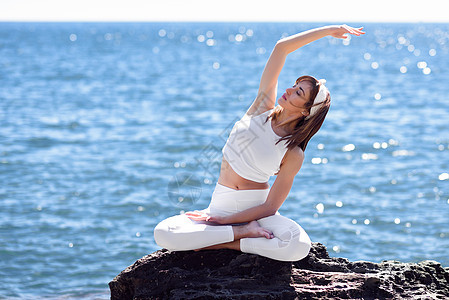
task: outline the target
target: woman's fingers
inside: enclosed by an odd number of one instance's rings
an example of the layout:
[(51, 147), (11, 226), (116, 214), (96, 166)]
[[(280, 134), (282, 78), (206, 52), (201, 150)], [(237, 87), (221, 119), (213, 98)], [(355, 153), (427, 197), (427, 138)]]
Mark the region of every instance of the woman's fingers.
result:
[(212, 216), (205, 212), (201, 211), (190, 211), (185, 213), (185, 215), (190, 219), (196, 221), (203, 221), (210, 222), (214, 223), (219, 221), (219, 217), (216, 217)]
[(206, 220), (209, 216), (209, 215), (201, 211), (190, 211), (185, 213), (191, 220), (199, 221)]
[(357, 31), (351, 28), (346, 29), (348, 30), (348, 33), (355, 35), (359, 35), (361, 34)]
[(184, 214), (195, 215), (206, 215), (208, 214), (203, 211), (200, 211), (197, 210), (193, 211), (189, 211)]
[(363, 27), (357, 28), (350, 27), (351, 31), (352, 32), (357, 35), (364, 34), (366, 33), (362, 31)]
[(361, 36), (359, 35), (364, 34), (366, 33), (362, 31), (363, 27), (356, 28), (349, 26), (345, 24), (340, 27), (346, 31), (345, 33), (354, 34), (352, 35)]
[(205, 218), (200, 216), (192, 215), (188, 215), (188, 218), (195, 221), (201, 221), (205, 220)]
[(198, 211), (189, 211), (185, 213), (185, 215), (190, 216), (198, 216), (202, 214)]
[(270, 239), (274, 238), (274, 236), (272, 232), (268, 230), (264, 229), (263, 228), (264, 232), (264, 237), (268, 239)]
[(332, 35), (334, 37), (342, 39), (347, 39), (348, 37), (348, 35), (352, 35), (359, 36), (363, 33), (361, 30), (362, 26), (360, 29), (356, 28), (354, 28), (345, 24), (338, 26)]

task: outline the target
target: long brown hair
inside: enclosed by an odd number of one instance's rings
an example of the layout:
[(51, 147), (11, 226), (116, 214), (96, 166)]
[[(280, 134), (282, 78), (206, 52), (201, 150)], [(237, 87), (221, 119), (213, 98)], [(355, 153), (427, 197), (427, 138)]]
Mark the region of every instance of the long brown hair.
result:
[[(291, 134), (288, 134), (279, 139), (276, 144), (284, 140), (287, 140), (287, 148), (290, 150), (297, 146), (301, 148), (304, 152), (309, 141), (316, 132), (320, 129), (329, 110), (330, 106), (330, 94), (328, 93), (324, 102), (320, 106), (319, 110), (312, 116), (308, 118), (302, 115), (297, 119), (290, 122), (297, 122)], [(296, 80), (296, 84), (302, 81), (306, 81), (310, 83), (312, 87), (310, 94), (310, 97), (305, 105), (305, 107), (310, 115), (310, 110), (313, 105), (314, 100), (318, 93), (320, 88), (320, 82), (312, 76), (305, 75), (300, 77)], [(270, 118), (275, 121), (282, 109), (279, 105), (267, 118), (267, 122)]]

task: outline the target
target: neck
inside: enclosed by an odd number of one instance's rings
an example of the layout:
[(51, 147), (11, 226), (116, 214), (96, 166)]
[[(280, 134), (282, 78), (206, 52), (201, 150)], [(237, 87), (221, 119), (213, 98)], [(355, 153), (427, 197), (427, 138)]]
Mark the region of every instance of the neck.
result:
[(279, 128), (288, 134), (292, 134), (291, 133), (295, 127), (298, 122), (298, 115), (290, 112), (291, 111), (285, 110), (282, 106), (280, 112), (275, 121), (274, 127), (275, 126)]

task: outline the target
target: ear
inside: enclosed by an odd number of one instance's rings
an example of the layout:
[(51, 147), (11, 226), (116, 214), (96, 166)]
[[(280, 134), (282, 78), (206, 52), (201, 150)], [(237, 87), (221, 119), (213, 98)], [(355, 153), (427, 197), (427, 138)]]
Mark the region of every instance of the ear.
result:
[(302, 111), (302, 115), (307, 116), (309, 115), (309, 112), (305, 111)]

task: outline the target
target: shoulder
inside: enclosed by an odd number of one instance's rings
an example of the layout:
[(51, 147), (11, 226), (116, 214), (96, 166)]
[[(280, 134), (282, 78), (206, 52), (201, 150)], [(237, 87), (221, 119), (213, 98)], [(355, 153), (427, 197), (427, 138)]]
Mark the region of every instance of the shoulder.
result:
[(303, 150), (299, 147), (294, 147), (293, 149), (287, 150), (281, 165), (281, 172), (283, 168), (283, 170), (294, 174), (298, 173), (303, 163), (305, 155)]
[(294, 147), (293, 149), (287, 150), (286, 155), (286, 161), (293, 163), (298, 163), (302, 164), (302, 163), (304, 160), (305, 155), (303, 150), (299, 147)]

